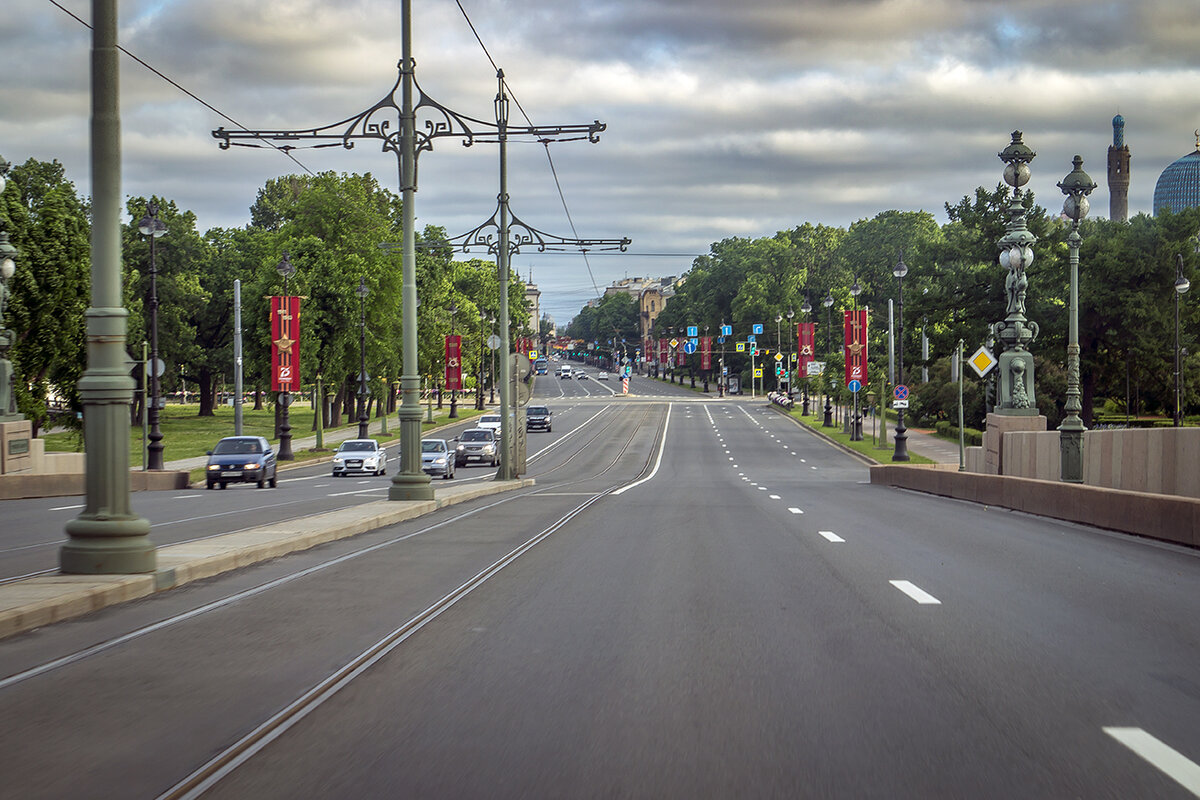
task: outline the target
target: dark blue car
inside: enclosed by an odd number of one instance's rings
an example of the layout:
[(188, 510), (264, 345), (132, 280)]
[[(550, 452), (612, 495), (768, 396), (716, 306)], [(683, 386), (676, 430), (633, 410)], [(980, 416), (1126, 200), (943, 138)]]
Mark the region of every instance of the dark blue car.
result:
[(212, 490), (216, 485), (225, 490), (227, 483), (256, 483), (259, 489), (269, 484), (273, 488), (277, 486), (276, 471), (276, 455), (266, 438), (258, 436), (236, 436), (221, 439), (209, 454), (206, 472), (206, 488)]

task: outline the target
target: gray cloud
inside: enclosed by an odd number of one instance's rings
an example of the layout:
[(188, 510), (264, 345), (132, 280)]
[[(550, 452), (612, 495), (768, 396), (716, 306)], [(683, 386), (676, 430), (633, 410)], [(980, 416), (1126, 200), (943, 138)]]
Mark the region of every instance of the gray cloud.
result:
[[(942, 204), (1000, 180), (999, 151), (1017, 127), (1036, 151), (1033, 188), (1047, 207), (1059, 205), (1056, 187), (1077, 152), (1100, 184), (1092, 208), (1107, 208), (1103, 177), (1112, 114), (1123, 113), (1133, 154), (1132, 211), (1147, 210), (1161, 168), (1193, 148), (1200, 20), (1196, 0), (1088, 2), (1081, 0), (743, 0), (520, 0), (462, 0), (492, 55), (504, 69), (515, 96), (536, 124), (604, 120), (609, 126), (599, 144), (565, 143), (551, 149), (577, 232), (583, 236), (632, 236), (634, 253), (678, 253), (668, 257), (591, 255), (589, 262), (600, 288), (616, 277), (681, 273), (712, 242), (730, 236), (760, 236), (807, 221), (844, 226), (888, 208), (924, 209), (943, 219)], [(158, 0), (122, 1), (122, 44), (243, 125), (253, 128), (301, 128), (343, 119), (379, 101), (395, 82), (400, 43), (399, 4), (391, 0)], [(269, 178), (300, 169), (277, 153), (264, 150), (219, 151), (208, 131), (227, 122), (127, 59), (121, 62), (125, 193), (165, 194), (196, 213), (201, 227), (243, 225), (257, 189)], [(59, 158), (82, 191), (88, 192), (88, 31), (44, 0), (9, 0), (0, 28), (0, 153), (12, 160)], [(493, 67), (449, 0), (413, 4), (418, 78), (431, 97), (471, 116), (490, 117), (496, 87)], [(494, 146), (464, 148), (446, 140), (422, 158), (418, 221), (461, 233), (491, 215), (497, 190)], [(510, 170), (514, 210), (527, 222), (550, 233), (571, 234), (542, 146), (513, 143)], [(581, 257), (521, 254), (514, 263), (524, 273), (532, 266), (547, 308), (564, 323), (595, 290)], [(368, 171), (395, 189), (395, 158), (370, 146), (296, 152), (312, 170)], [(62, 0), (79, 17), (91, 18), (87, 0)]]

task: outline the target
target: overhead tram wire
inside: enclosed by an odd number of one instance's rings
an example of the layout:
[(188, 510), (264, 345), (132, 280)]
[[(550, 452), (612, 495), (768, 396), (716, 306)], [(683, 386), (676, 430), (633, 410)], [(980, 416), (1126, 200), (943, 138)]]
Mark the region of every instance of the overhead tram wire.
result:
[[(569, 226), (575, 239), (580, 239), (569, 209), (549, 148), (550, 140), (541, 140)], [(462, 4), (461, 0), (455, 1), (467, 24), (494, 70), (499, 74), (500, 70)], [(597, 300), (601, 295), (588, 259), (588, 252), (586, 248), (580, 248)], [(502, 79), (509, 90), (509, 95), (529, 126), (534, 127), (532, 120), (512, 91), (506, 79)]]
[[(184, 94), (194, 100), (226, 121), (242, 129), (247, 127), (218, 109), (122, 46), (118, 44), (117, 49), (140, 65)], [(291, 153), (289, 148), (281, 147), (269, 141), (265, 143), (282, 153), (305, 172), (316, 178), (316, 173), (301, 162)], [(91, 24), (60, 4), (57, 0), (47, 0), (53, 5), (88, 29), (92, 29)]]

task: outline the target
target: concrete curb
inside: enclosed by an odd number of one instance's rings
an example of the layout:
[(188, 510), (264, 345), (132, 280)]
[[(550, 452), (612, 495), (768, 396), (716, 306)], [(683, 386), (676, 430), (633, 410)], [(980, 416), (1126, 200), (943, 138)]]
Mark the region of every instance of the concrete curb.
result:
[(875, 466), (881, 464), (876, 460), (872, 459), (864, 454), (845, 445), (825, 435), (813, 427), (805, 425), (790, 414), (788, 410), (780, 407), (770, 402), (766, 407), (776, 411), (786, 417), (801, 429), (821, 439), (832, 446), (855, 458), (867, 466)]
[(502, 482), (490, 482), (475, 486), (457, 485), (436, 490), (433, 501), (380, 501), (188, 543), (159, 547), (157, 554), (158, 569), (151, 575), (47, 575), (0, 586), (0, 639), (195, 581), (323, 544), (419, 517), (438, 509), (482, 497), (533, 486), (535, 481), (529, 478)]

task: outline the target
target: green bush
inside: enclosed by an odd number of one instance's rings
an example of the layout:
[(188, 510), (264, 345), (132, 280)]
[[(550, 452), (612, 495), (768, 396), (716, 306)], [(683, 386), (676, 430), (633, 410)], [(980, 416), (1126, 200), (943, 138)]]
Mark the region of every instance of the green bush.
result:
[[(941, 420), (936, 423), (935, 429), (938, 436), (955, 441), (959, 440), (959, 428), (947, 420)], [(983, 442), (982, 438), (983, 434), (981, 431), (969, 428), (964, 428), (963, 440), (966, 446), (982, 446)]]

